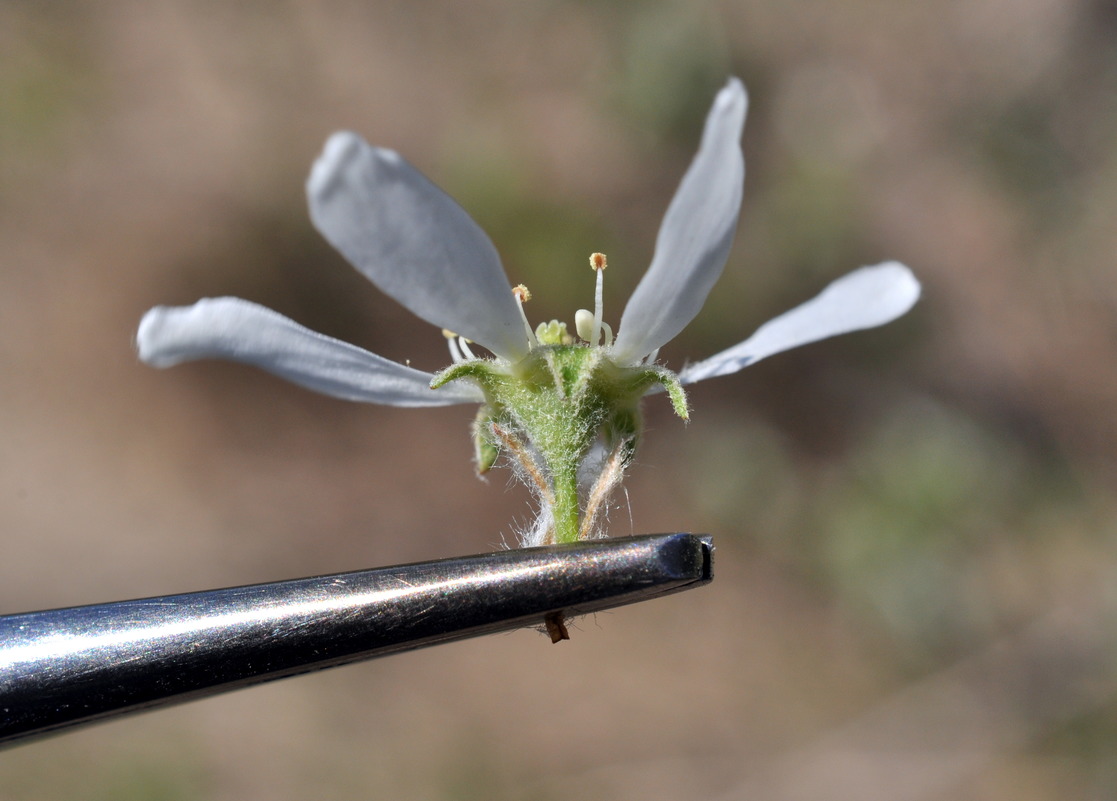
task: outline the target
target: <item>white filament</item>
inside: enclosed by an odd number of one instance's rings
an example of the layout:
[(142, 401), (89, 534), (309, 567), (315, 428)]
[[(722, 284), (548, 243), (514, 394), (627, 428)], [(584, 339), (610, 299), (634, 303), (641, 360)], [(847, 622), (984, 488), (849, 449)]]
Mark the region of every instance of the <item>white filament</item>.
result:
[[(598, 345), (601, 334), (603, 318), (603, 280), (604, 266), (597, 268), (595, 267), (596, 276), (595, 299), (595, 306), (593, 320), (592, 334), (588, 341), (594, 346)], [(611, 333), (609, 337), (610, 343), (612, 338)]]

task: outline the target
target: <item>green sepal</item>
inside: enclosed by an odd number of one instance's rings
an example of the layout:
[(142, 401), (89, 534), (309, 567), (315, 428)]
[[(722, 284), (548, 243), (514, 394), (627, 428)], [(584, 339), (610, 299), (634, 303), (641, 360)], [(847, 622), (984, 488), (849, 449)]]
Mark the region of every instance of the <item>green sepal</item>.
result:
[(484, 404), (479, 409), (472, 426), (472, 431), (474, 442), (475, 462), (477, 473), (482, 476), (493, 467), (500, 454), (500, 449), (492, 435), (493, 412), (489, 404)]
[(637, 393), (637, 397), (642, 397), (652, 387), (658, 384), (662, 386), (668, 395), (675, 413), (685, 421), (689, 420), (689, 406), (685, 391), (681, 382), (676, 374), (672, 371), (663, 367), (654, 365), (636, 369), (636, 379), (632, 383), (633, 390)]
[(681, 381), (675, 373), (665, 368), (654, 368), (658, 374), (658, 381), (665, 389), (676, 413), (684, 421), (689, 421), (689, 407), (687, 397)]
[(484, 359), (472, 359), (451, 365), (435, 374), (430, 383), (431, 389), (437, 389), (451, 381), (462, 379), (473, 379), (486, 394), (491, 390), (500, 377), (499, 370), (492, 361)]

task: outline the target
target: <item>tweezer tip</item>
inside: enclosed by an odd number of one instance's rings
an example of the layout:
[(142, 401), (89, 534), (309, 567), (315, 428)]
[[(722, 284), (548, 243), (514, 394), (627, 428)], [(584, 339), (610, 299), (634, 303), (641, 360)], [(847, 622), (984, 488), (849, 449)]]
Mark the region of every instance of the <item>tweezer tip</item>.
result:
[(713, 556), (714, 548), (713, 537), (709, 535), (698, 535), (697, 538), (701, 544), (701, 549), (703, 561), (701, 572), (702, 577), (700, 583), (707, 583), (713, 581)]
[[(664, 534), (616, 538), (541, 549), (550, 551), (571, 549), (580, 552), (576, 558), (583, 568), (580, 585), (590, 593), (577, 603), (551, 610), (544, 615), (542, 629), (554, 644), (570, 638), (567, 621), (589, 613), (672, 594), (708, 584), (713, 580), (713, 540), (711, 536), (677, 532)], [(597, 584), (591, 591), (589, 584)]]
[(697, 535), (682, 532), (660, 536), (659, 551), (664, 571), (677, 577), (691, 580), (693, 587), (710, 582), (713, 578), (713, 538), (708, 535)]

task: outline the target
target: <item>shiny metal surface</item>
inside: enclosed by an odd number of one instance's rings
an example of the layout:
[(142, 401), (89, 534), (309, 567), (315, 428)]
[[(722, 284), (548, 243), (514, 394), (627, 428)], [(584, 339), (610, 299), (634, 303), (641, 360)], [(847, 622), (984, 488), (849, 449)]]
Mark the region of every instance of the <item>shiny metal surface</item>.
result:
[(545, 616), (554, 621), (700, 586), (712, 580), (712, 540), (689, 534), (663, 534), (510, 551), (265, 584), (0, 617), (0, 745), (8, 745), (79, 724), (205, 696), (265, 681), (453, 640), (544, 623)]

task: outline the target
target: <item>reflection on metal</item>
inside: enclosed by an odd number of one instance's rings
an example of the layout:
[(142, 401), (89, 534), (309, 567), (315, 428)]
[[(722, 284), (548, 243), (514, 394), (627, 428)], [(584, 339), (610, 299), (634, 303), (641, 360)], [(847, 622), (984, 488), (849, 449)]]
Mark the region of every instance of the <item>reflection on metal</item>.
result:
[(248, 685), (425, 646), (564, 619), (700, 586), (712, 580), (712, 540), (706, 537), (677, 533), (600, 540), (569, 545), (515, 550), (334, 575), (186, 594), (0, 617), (0, 744), (11, 744), (87, 722), (215, 694)]

